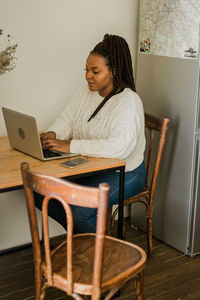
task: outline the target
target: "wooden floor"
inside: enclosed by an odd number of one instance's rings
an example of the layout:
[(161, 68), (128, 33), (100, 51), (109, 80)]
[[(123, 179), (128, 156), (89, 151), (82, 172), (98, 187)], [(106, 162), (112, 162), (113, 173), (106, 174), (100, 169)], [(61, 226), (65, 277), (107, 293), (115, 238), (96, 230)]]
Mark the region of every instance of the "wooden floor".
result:
[[(151, 258), (147, 263), (145, 271), (145, 277), (144, 300), (183, 300), (187, 299), (194, 300), (200, 300), (200, 256), (193, 257), (193, 258), (186, 256), (180, 252), (155, 239), (153, 241), (153, 254)], [(25, 249), (6, 254), (0, 256), (0, 300), (34, 300), (34, 271), (32, 255), (32, 250), (30, 247)], [(126, 239), (139, 245), (145, 249), (146, 247), (146, 235), (138, 230), (128, 230)], [(135, 294), (135, 286), (134, 281), (129, 281), (121, 290), (121, 295), (114, 299), (132, 300), (136, 299)], [(68, 300), (72, 299), (62, 292), (51, 288), (47, 290), (45, 300)]]

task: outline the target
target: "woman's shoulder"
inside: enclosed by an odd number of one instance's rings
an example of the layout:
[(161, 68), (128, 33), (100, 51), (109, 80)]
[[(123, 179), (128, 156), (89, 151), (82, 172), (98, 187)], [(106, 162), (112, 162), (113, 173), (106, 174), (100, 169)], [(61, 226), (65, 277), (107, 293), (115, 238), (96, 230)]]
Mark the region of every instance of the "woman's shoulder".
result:
[(131, 103), (136, 105), (137, 104), (141, 104), (142, 102), (140, 96), (134, 91), (128, 88), (125, 88), (122, 93), (118, 94), (119, 95), (120, 95), (119, 99), (120, 103), (121, 101), (131, 104)]
[(127, 96), (136, 98), (140, 96), (138, 95), (137, 92), (134, 91), (129, 88), (125, 88), (122, 93)]

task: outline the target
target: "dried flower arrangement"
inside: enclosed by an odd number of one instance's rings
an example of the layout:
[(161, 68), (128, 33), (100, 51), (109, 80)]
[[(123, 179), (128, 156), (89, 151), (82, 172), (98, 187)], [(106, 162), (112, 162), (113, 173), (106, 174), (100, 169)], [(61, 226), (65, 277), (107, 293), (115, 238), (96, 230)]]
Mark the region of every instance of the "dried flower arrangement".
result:
[[(9, 72), (15, 68), (15, 61), (16, 59), (15, 54), (17, 46), (17, 44), (10, 45), (10, 36), (8, 33), (7, 38), (8, 42), (8, 46), (2, 51), (0, 51), (0, 75), (4, 75), (5, 73)], [(3, 34), (3, 31), (4, 30), (0, 29), (0, 38)]]

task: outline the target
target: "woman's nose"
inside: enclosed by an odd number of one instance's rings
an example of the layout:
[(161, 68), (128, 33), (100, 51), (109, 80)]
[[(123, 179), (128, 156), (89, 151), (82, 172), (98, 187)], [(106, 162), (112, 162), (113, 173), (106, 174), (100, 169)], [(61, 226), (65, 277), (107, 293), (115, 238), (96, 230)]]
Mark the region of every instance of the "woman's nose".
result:
[(92, 72), (88, 71), (86, 73), (86, 79), (89, 80), (92, 78)]

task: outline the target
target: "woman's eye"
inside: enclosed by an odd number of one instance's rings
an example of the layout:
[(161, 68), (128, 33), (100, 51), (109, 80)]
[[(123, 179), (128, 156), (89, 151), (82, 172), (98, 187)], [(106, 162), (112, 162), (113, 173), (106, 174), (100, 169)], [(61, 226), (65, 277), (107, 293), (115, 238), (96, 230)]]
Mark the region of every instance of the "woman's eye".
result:
[[(95, 75), (99, 73), (99, 71), (93, 71), (95, 70), (91, 71), (94, 73), (92, 74), (96, 74)], [(89, 70), (85, 68), (84, 70), (87, 74), (89, 71)]]

